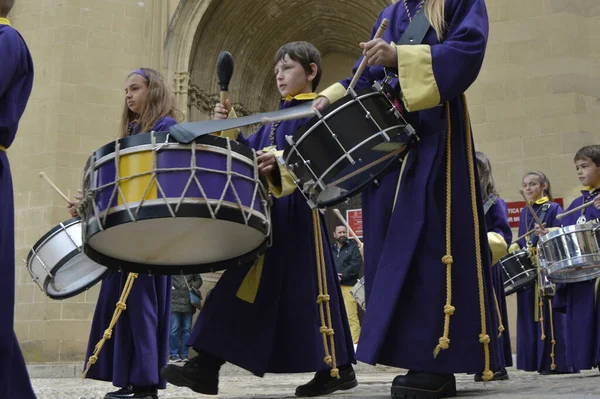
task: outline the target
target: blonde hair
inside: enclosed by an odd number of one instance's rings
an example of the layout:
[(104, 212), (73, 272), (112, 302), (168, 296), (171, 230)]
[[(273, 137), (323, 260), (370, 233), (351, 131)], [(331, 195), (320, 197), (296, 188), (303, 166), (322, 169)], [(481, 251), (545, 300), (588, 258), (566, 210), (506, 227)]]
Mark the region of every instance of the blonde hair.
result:
[[(143, 77), (148, 89), (148, 94), (146, 104), (140, 115), (130, 110), (125, 99), (124, 107), (121, 119), (119, 137), (123, 138), (128, 136), (129, 128), (129, 123), (138, 123), (141, 132), (150, 132), (158, 119), (168, 116), (173, 118), (180, 122), (183, 120), (183, 113), (175, 107), (175, 99), (170, 86), (166, 84), (161, 74), (156, 70), (149, 68), (140, 68), (139, 70), (129, 74), (127, 78), (136, 73)], [(138, 72), (141, 71), (143, 75)]]
[(437, 37), (440, 43), (443, 39), (446, 27), (445, 16), (445, 0), (425, 0), (424, 7), (425, 14), (436, 32)]

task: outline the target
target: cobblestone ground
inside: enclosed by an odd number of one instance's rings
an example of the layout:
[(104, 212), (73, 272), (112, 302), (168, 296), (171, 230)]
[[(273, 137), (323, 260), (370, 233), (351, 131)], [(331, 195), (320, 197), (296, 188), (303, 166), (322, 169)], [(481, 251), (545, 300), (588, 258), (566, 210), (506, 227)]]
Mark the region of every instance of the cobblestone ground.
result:
[[(536, 373), (528, 373), (509, 369), (510, 380), (485, 384), (473, 382), (472, 376), (456, 375), (460, 397), (503, 398), (559, 398), (563, 399), (600, 398), (600, 372), (596, 370), (574, 375), (540, 376)], [(311, 378), (312, 374), (295, 374), (293, 375), (269, 375), (262, 379), (247, 375), (225, 375), (221, 377), (220, 396), (205, 396), (196, 394), (189, 390), (171, 386), (159, 393), (161, 399), (207, 398), (224, 398), (231, 399), (254, 398), (294, 398), (294, 390), (297, 385), (304, 383)], [(75, 378), (32, 378), (35, 391), (40, 399), (102, 399), (105, 393), (113, 389), (111, 384)], [(386, 372), (378, 372), (367, 374), (358, 374), (359, 386), (351, 391), (341, 392), (328, 396), (330, 398), (356, 398), (385, 399), (390, 397), (389, 393), (392, 379), (397, 374)]]

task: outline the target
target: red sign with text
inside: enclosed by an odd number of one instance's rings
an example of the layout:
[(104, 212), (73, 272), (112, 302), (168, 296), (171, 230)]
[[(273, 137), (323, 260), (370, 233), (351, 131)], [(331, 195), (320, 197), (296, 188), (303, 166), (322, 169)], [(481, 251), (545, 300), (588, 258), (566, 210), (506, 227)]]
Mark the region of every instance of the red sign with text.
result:
[[(525, 201), (518, 201), (514, 202), (507, 202), (508, 221), (511, 228), (518, 228), (520, 220), (520, 217), (522, 210), (526, 205)], [(564, 210), (563, 199), (561, 198), (556, 198), (552, 201), (558, 203)]]
[[(362, 213), (362, 209), (353, 209), (346, 211), (346, 219), (350, 227), (354, 232), (358, 238), (362, 238), (363, 234)], [(351, 238), (351, 233), (348, 231), (348, 237)]]

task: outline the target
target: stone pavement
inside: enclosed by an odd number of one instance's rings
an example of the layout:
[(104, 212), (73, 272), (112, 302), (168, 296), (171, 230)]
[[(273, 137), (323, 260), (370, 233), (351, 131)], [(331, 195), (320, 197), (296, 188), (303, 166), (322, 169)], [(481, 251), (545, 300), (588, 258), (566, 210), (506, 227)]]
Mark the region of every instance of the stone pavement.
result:
[[(460, 397), (549, 399), (556, 398), (567, 399), (600, 398), (600, 374), (599, 370), (587, 371), (574, 375), (541, 376), (536, 373), (527, 373), (508, 368), (510, 380), (483, 384), (474, 382), (471, 375), (457, 375), (457, 383)], [(269, 375), (262, 379), (243, 373), (226, 373), (221, 378), (221, 388), (219, 396), (203, 396), (186, 389), (170, 386), (160, 394), (160, 399), (211, 398), (242, 399), (249, 398), (273, 399), (278, 398), (294, 398), (294, 390), (296, 386), (309, 380), (313, 374)], [(111, 384), (77, 378), (33, 378), (32, 382), (39, 399), (102, 399), (107, 391), (113, 390)], [(359, 386), (351, 391), (341, 392), (328, 396), (328, 398), (354, 398), (385, 399), (390, 398), (391, 381), (397, 373), (379, 368), (370, 368), (370, 372), (360, 373), (365, 367), (359, 367)]]

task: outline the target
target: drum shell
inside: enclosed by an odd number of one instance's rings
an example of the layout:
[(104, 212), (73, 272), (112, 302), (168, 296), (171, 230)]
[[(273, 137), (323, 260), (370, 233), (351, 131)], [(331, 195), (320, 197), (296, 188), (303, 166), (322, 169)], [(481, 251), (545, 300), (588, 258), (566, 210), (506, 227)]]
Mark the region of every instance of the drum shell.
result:
[(528, 252), (524, 250), (520, 250), (503, 257), (499, 262), (502, 269), (504, 287), (506, 297), (532, 285), (537, 277), (537, 268), (533, 265), (529, 256)]

